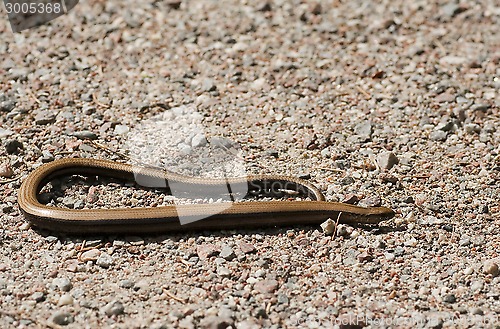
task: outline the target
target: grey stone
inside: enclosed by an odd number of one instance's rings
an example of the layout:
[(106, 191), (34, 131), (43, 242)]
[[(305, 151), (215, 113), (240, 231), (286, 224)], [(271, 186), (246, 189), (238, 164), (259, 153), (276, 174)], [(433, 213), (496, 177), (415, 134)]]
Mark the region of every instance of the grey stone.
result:
[(0, 102), (0, 112), (9, 112), (15, 108), (16, 104), (16, 102), (12, 100), (6, 100)]
[(99, 137), (96, 134), (90, 131), (86, 130), (82, 131), (78, 131), (73, 133), (72, 136), (76, 137), (79, 139), (86, 139), (95, 140)]
[(15, 133), (14, 132), (10, 130), (6, 129), (0, 128), (0, 139), (2, 139), (11, 135)]
[(354, 130), (355, 134), (362, 138), (364, 140), (362, 141), (370, 140), (372, 136), (373, 132), (373, 127), (370, 121), (363, 121), (365, 122), (361, 122), (355, 126)]
[(191, 141), (191, 146), (194, 147), (201, 147), (206, 145), (207, 143), (207, 141), (204, 134), (201, 133), (194, 136)]
[(40, 125), (45, 125), (53, 123), (56, 121), (56, 116), (53, 112), (47, 111), (41, 111), (43, 112), (39, 112), (35, 117), (35, 124)]
[(71, 290), (72, 286), (71, 281), (67, 278), (56, 278), (53, 280), (53, 284), (58, 287), (61, 291), (63, 291), (67, 292)]
[(229, 261), (235, 258), (236, 256), (233, 250), (230, 246), (226, 245), (224, 246), (223, 246), (219, 255), (222, 258)]
[(6, 151), (8, 154), (12, 154), (16, 153), (21, 149), (23, 149), (23, 144), (20, 142), (14, 139), (10, 139), (12, 140), (6, 140), (4, 144)]
[(57, 311), (52, 315), (50, 319), (51, 321), (52, 322), (57, 325), (66, 325), (70, 324), (74, 322), (74, 317), (70, 313), (61, 311)]
[(42, 292), (36, 292), (32, 294), (33, 301), (34, 299), (37, 303), (42, 302), (45, 300), (45, 294)]
[(119, 301), (114, 300), (103, 307), (102, 311), (108, 316), (119, 315), (124, 313), (124, 305)]
[(436, 131), (431, 132), (430, 136), (429, 136), (431, 140), (436, 141), (445, 141), (447, 138), (447, 133), (444, 131), (440, 130), (436, 130)]
[(54, 161), (54, 157), (52, 153), (50, 151), (46, 150), (45, 150), (43, 151), (42, 152), (42, 156), (41, 161), (44, 163), (46, 163)]
[(113, 259), (108, 253), (104, 252), (100, 254), (101, 255), (97, 258), (96, 263), (97, 265), (103, 268), (109, 268), (113, 263)]
[(256, 290), (262, 293), (271, 293), (278, 289), (279, 285), (278, 281), (274, 280), (269, 280), (265, 279), (267, 280), (262, 280), (255, 283), (254, 288)]
[(382, 170), (389, 170), (395, 165), (399, 163), (399, 159), (398, 158), (394, 153), (390, 152), (386, 151), (388, 152), (383, 152), (377, 155), (376, 161)]

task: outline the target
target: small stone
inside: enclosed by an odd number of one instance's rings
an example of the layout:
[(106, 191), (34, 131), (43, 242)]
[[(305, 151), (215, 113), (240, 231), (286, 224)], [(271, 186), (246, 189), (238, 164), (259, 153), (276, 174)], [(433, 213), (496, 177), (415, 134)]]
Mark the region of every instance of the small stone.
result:
[(314, 15), (320, 15), (322, 11), (322, 7), (320, 3), (318, 2), (313, 5), (311, 9), (311, 13)]
[(223, 246), (219, 255), (222, 258), (229, 261), (235, 258), (236, 256), (233, 250), (230, 246), (224, 245), (226, 246)]
[(483, 269), (483, 273), (487, 274), (491, 274), (494, 277), (498, 276), (500, 273), (498, 264), (492, 261), (488, 261), (484, 263)]
[(5, 148), (7, 153), (10, 154), (18, 153), (19, 149), (23, 149), (23, 144), (20, 142), (14, 139), (11, 140), (7, 140), (4, 144)]
[(124, 313), (124, 307), (122, 303), (116, 300), (109, 303), (105, 306), (102, 309), (104, 313), (108, 316), (119, 315)]
[(217, 274), (222, 277), (230, 277), (232, 273), (231, 270), (223, 266), (219, 266), (217, 269)]
[(266, 151), (266, 154), (269, 156), (276, 158), (278, 158), (279, 154), (278, 150), (272, 149), (270, 149)]
[(437, 125), (435, 129), (437, 130), (441, 130), (447, 132), (452, 131), (456, 129), (455, 124), (455, 123), (451, 121), (446, 121), (448, 122), (443, 122)]
[(360, 263), (367, 262), (371, 261), (373, 258), (373, 256), (367, 252), (363, 252), (357, 256), (358, 260)]
[(134, 287), (134, 282), (130, 280), (124, 279), (126, 280), (122, 280), (119, 282), (119, 286), (124, 288), (129, 289), (133, 287)]
[(210, 143), (213, 147), (218, 148), (227, 149), (234, 148), (236, 145), (236, 143), (227, 138), (218, 136), (217, 136), (210, 138)]
[(337, 224), (337, 230), (336, 235), (339, 236), (348, 236), (353, 231), (352, 227), (343, 224), (339, 224), (338, 226)]
[(42, 302), (46, 299), (44, 298), (46, 298), (44, 293), (42, 292), (36, 292), (32, 294), (33, 301), (34, 299), (37, 303)]
[(54, 157), (52, 153), (50, 151), (46, 150), (45, 150), (43, 151), (42, 152), (42, 157), (41, 159), (42, 163), (46, 163), (54, 161)]
[(345, 185), (352, 185), (355, 181), (353, 177), (347, 176), (341, 179), (340, 184)]
[(180, 0), (168, 0), (166, 3), (167, 6), (172, 9), (176, 10), (180, 8), (182, 3), (182, 1)]
[(215, 91), (217, 90), (217, 86), (214, 84), (213, 80), (209, 79), (204, 79), (201, 87), (202, 91), (206, 92), (210, 92)]
[(479, 112), (486, 112), (491, 106), (488, 104), (475, 104), (470, 107), (470, 108), (472, 111)]
[(67, 325), (74, 322), (74, 318), (70, 313), (61, 311), (57, 311), (51, 316), (50, 321), (57, 325)]
[(219, 252), (219, 248), (216, 246), (212, 244), (203, 244), (197, 246), (197, 250), (196, 251), (198, 256), (201, 260), (205, 260), (213, 256), (216, 256)]
[(469, 134), (480, 133), (481, 131), (481, 127), (477, 124), (472, 123), (464, 125), (464, 127), (465, 131)]
[(310, 173), (302, 173), (297, 176), (301, 179), (307, 180), (312, 178), (311, 177)]
[(372, 123), (368, 121), (364, 121), (357, 124), (354, 129), (355, 134), (362, 138), (362, 141), (366, 141), (371, 139), (373, 132), (373, 128)]
[(473, 308), (472, 308), (470, 313), (474, 315), (484, 315), (484, 311), (481, 308), (475, 307)]
[(75, 205), (76, 199), (74, 197), (70, 196), (67, 196), (63, 198), (62, 202), (64, 206), (71, 209), (74, 208), (74, 203)]
[(67, 278), (56, 278), (53, 280), (53, 284), (58, 287), (61, 291), (63, 291), (67, 292), (71, 290), (72, 286), (71, 281)]
[(447, 303), (455, 303), (456, 301), (456, 296), (453, 294), (448, 294), (443, 297), (443, 301)]
[(240, 249), (244, 254), (248, 254), (252, 253), (256, 251), (256, 249), (254, 245), (246, 242), (240, 242), (238, 245)]
[(99, 266), (103, 268), (109, 268), (113, 263), (113, 258), (107, 253), (101, 253), (99, 257), (97, 258), (96, 263)]
[(454, 1), (447, 1), (446, 4), (441, 7), (441, 15), (444, 17), (449, 19), (454, 17), (464, 11), (468, 9), (467, 8), (462, 6), (456, 2)]
[(449, 102), (450, 103), (454, 101), (456, 96), (449, 93), (445, 92), (436, 96), (434, 100), (439, 103)]
[(97, 249), (91, 249), (81, 253), (83, 254), (79, 257), (82, 262), (95, 261), (98, 259), (101, 253), (101, 251)]
[(270, 1), (264, 1), (257, 6), (257, 10), (263, 12), (271, 11), (272, 10), (272, 6)]
[(128, 126), (122, 125), (116, 125), (114, 129), (114, 133), (117, 135), (122, 135), (128, 133), (130, 129), (129, 128)]
[(204, 135), (205, 134), (198, 134), (194, 136), (191, 141), (191, 146), (194, 147), (201, 147), (206, 145), (207, 144), (207, 140)]
[(358, 205), (362, 207), (377, 207), (381, 206), (382, 202), (381, 198), (378, 196), (370, 196), (359, 201)]
[(436, 141), (445, 141), (447, 138), (447, 133), (444, 131), (440, 130), (436, 130), (436, 131), (431, 132), (429, 137), (430, 137), (431, 140)]
[(278, 289), (279, 284), (278, 281), (274, 280), (261, 280), (254, 284), (254, 289), (262, 293), (271, 293)]
[(379, 154), (378, 154), (376, 159), (377, 163), (383, 171), (384, 170), (389, 170), (395, 165), (399, 163), (399, 159), (398, 158), (394, 153), (390, 152), (383, 152)]
[(11, 178), (14, 174), (14, 172), (12, 168), (9, 163), (5, 162), (1, 164), (0, 165), (0, 177), (7, 178)]
[(16, 104), (16, 102), (12, 100), (5, 100), (0, 102), (0, 112), (9, 112), (15, 108)]
[(478, 281), (472, 281), (470, 287), (471, 291), (474, 292), (479, 292), (483, 289), (484, 283), (482, 281), (476, 280)]
[(204, 318), (200, 321), (200, 328), (207, 329), (221, 329), (232, 328), (233, 321), (229, 318), (230, 319), (223, 317), (212, 315), (211, 315)]
[(330, 218), (328, 219), (319, 226), (322, 228), (324, 234), (329, 235), (333, 234), (333, 233), (335, 229), (335, 222), (331, 219)]
[(0, 129), (0, 140), (13, 134), (15, 133), (13, 131), (1, 128)]
[(57, 304), (58, 306), (71, 305), (74, 303), (73, 297), (69, 294), (63, 294), (59, 299)]
[(352, 204), (356, 204), (359, 200), (358, 196), (356, 194), (348, 193), (350, 194), (346, 194), (342, 200), (342, 203)]
[(53, 123), (56, 121), (56, 116), (54, 113), (47, 111), (41, 111), (43, 112), (39, 112), (35, 117), (35, 124), (40, 125), (45, 125)]
[(82, 131), (78, 131), (73, 133), (72, 136), (76, 137), (79, 139), (86, 140), (84, 139), (95, 140), (99, 137), (96, 134), (90, 131), (86, 130)]

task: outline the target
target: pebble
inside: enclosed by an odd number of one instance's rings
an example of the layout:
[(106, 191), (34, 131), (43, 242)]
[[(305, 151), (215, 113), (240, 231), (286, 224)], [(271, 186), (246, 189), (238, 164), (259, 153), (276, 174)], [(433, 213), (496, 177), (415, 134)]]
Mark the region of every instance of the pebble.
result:
[(5, 138), (14, 134), (14, 132), (10, 130), (6, 129), (0, 128), (0, 140), (4, 139)]
[(97, 259), (96, 262), (97, 265), (103, 268), (109, 268), (113, 263), (113, 258), (107, 253), (101, 253)]
[(254, 285), (254, 289), (262, 293), (272, 293), (276, 290), (278, 289), (279, 285), (278, 281), (274, 280), (263, 280), (256, 282)]
[(114, 133), (117, 135), (122, 135), (127, 134), (130, 130), (131, 129), (127, 126), (123, 125), (116, 125), (114, 129)]
[(47, 111), (41, 111), (43, 112), (39, 112), (35, 117), (35, 124), (40, 125), (45, 125), (54, 123), (56, 120), (56, 116), (53, 112)]
[(50, 321), (55, 324), (64, 326), (70, 324), (74, 322), (74, 318), (72, 314), (67, 312), (61, 311), (57, 311), (51, 316)]
[(124, 313), (124, 305), (119, 301), (114, 300), (103, 307), (102, 310), (107, 316), (120, 315)]
[(76, 137), (79, 139), (86, 140), (84, 139), (95, 140), (99, 137), (95, 133), (87, 130), (82, 130), (84, 131), (77, 131), (72, 134), (72, 136)]
[(10, 164), (6, 162), (0, 164), (0, 177), (6, 178), (10, 178), (14, 176), (14, 172)]
[(348, 226), (344, 224), (338, 224), (337, 229), (336, 235), (339, 236), (347, 236), (351, 234), (353, 230), (352, 227)]
[(54, 161), (54, 156), (50, 151), (46, 150), (42, 151), (42, 157), (41, 159), (42, 163), (46, 163)]
[(220, 250), (217, 246), (210, 244), (204, 244), (197, 246), (197, 247), (196, 251), (198, 256), (201, 260), (206, 260), (211, 257), (214, 256), (218, 255)]
[(464, 127), (465, 131), (469, 134), (472, 134), (477, 133), (477, 134), (481, 132), (481, 128), (478, 124), (472, 123), (464, 125)]
[(20, 152), (18, 151), (24, 148), (22, 143), (14, 139), (10, 139), (12, 140), (6, 140), (4, 144), (6, 152), (9, 154), (14, 154)]
[(213, 315), (214, 316), (210, 316), (203, 318), (200, 322), (200, 328), (207, 329), (218, 328), (216, 329), (228, 328), (232, 328), (233, 321), (230, 319), (217, 316)]
[(331, 219), (330, 218), (328, 219), (319, 226), (322, 228), (324, 234), (327, 235), (332, 235), (335, 230), (335, 222)]
[(16, 102), (12, 100), (3, 100), (5, 101), (0, 101), (0, 112), (9, 112), (15, 108), (16, 104)]
[(124, 279), (126, 280), (122, 280), (119, 282), (119, 286), (124, 288), (129, 289), (133, 287), (134, 287), (134, 282), (130, 280)]
[(354, 129), (355, 134), (361, 137), (362, 141), (364, 142), (371, 139), (373, 132), (373, 127), (371, 122), (367, 121), (363, 121), (356, 125)]
[(362, 207), (378, 207), (382, 205), (382, 201), (380, 197), (378, 196), (371, 196), (361, 199), (358, 203), (358, 205)]
[(484, 263), (483, 268), (483, 273), (492, 275), (494, 277), (498, 276), (500, 273), (499, 267), (497, 263), (493, 261), (488, 261)]
[(238, 244), (238, 245), (241, 251), (245, 254), (249, 254), (255, 252), (256, 250), (255, 246), (253, 244), (242, 241)]
[(207, 139), (206, 139), (204, 134), (198, 134), (194, 136), (191, 141), (191, 146), (196, 148), (197, 147), (201, 147), (206, 145), (207, 143)]
[(101, 251), (97, 249), (91, 249), (81, 253), (83, 254), (79, 257), (82, 262), (95, 261), (98, 259), (101, 254)]
[(38, 303), (43, 302), (46, 298), (44, 293), (42, 292), (36, 292), (32, 294), (32, 296), (33, 300), (34, 300)]
[(68, 305), (72, 305), (74, 301), (72, 296), (69, 294), (63, 294), (59, 299), (57, 305), (60, 306)]
[(377, 155), (376, 159), (377, 163), (383, 171), (384, 170), (389, 170), (395, 165), (399, 163), (399, 159), (398, 158), (394, 153), (390, 152), (382, 152)]
[(72, 286), (71, 282), (68, 278), (62, 277), (64, 278), (56, 278), (53, 280), (53, 284), (58, 287), (61, 291), (63, 291), (67, 292), (71, 290)]
[(447, 132), (440, 130), (435, 130), (437, 131), (432, 131), (429, 136), (431, 140), (436, 141), (444, 141), (446, 140), (448, 136)]
[(219, 266), (217, 269), (217, 274), (222, 277), (230, 277), (232, 273), (231, 270), (223, 266)]
[(229, 261), (235, 258), (236, 256), (236, 255), (231, 247), (227, 245), (223, 246), (219, 255), (222, 258)]

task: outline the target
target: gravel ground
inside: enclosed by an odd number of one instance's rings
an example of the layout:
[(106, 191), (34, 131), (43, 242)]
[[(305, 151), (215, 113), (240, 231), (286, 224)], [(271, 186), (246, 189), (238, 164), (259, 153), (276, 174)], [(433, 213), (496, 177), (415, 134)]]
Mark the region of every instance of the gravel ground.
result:
[[(22, 177), (0, 186), (0, 328), (70, 327), (75, 328), (274, 328), (495, 327), (500, 323), (500, 207), (498, 200), (500, 189), (500, 96), (500, 8), (496, 1), (318, 1), (171, 1), (92, 0), (80, 2), (70, 14), (38, 28), (12, 35), (4, 10), (1, 18), (0, 65), (0, 177)], [(328, 200), (393, 207), (399, 216), (377, 227), (340, 226), (335, 237), (325, 235), (319, 226), (141, 236), (66, 236), (29, 227), (20, 213), (15, 199), (21, 180), (35, 167), (62, 157), (120, 158), (81, 140), (89, 137), (110, 148), (123, 151), (140, 124), (185, 106), (196, 110), (208, 137), (224, 136), (238, 143), (246, 172), (288, 174), (307, 178), (325, 192)], [(56, 182), (46, 200), (69, 208), (137, 206), (172, 202), (154, 190), (138, 190), (128, 183), (67, 178)], [(194, 134), (178, 143), (187, 154), (203, 141)]]

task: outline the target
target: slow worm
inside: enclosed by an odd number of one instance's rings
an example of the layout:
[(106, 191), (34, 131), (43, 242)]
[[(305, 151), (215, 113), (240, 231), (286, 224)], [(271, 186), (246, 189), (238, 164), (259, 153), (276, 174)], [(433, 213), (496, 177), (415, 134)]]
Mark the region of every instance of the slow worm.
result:
[[(19, 206), (27, 219), (38, 227), (53, 231), (82, 234), (90, 233), (123, 234), (154, 233), (193, 230), (203, 230), (245, 228), (284, 225), (314, 225), (319, 224), (328, 218), (336, 219), (340, 213), (340, 222), (375, 224), (394, 216), (393, 210), (383, 207), (366, 208), (342, 203), (326, 202), (324, 196), (315, 186), (304, 180), (288, 176), (272, 175), (255, 175), (242, 178), (210, 179), (183, 176), (157, 169), (147, 168), (104, 160), (76, 158), (69, 158), (54, 161), (39, 167), (29, 174), (20, 187), (18, 198)], [(283, 196), (284, 190), (293, 190), (296, 195), (304, 198), (308, 197), (313, 201), (243, 201), (223, 203), (172, 205), (155, 207), (104, 209), (68, 209), (43, 205), (37, 198), (43, 186), (55, 178), (63, 175), (106, 176), (126, 180), (156, 181), (162, 183), (168, 192), (172, 184), (199, 191), (209, 191), (224, 188), (244, 187), (247, 195)], [(179, 214), (186, 220), (207, 217), (181, 226)]]

